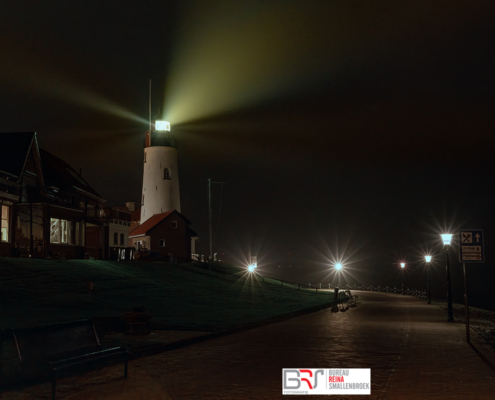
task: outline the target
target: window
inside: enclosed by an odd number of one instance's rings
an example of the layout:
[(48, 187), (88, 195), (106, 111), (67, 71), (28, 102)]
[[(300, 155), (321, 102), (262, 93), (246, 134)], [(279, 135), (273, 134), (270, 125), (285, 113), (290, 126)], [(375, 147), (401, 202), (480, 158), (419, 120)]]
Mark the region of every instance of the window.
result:
[(60, 241), (60, 220), (51, 218), (50, 238), (50, 243), (59, 243)]
[(116, 231), (114, 234), (114, 245), (118, 245), (118, 234)]
[(144, 152), (144, 163), (146, 163), (146, 152)]
[(171, 179), (171, 175), (170, 170), (169, 168), (165, 168), (164, 171), (164, 179), (169, 179), (169, 180)]
[(59, 219), (51, 218), (50, 233), (50, 243), (75, 244), (74, 242), (75, 236), (73, 230), (73, 226), (74, 226), (72, 221), (63, 220)]
[(121, 233), (120, 236), (120, 244), (123, 245), (124, 245), (124, 233)]
[(10, 241), (8, 240), (9, 236), (9, 207), (2, 205), (0, 210), (1, 222), (0, 237), (1, 235), (0, 241), (5, 242)]
[(68, 221), (62, 220), (60, 220), (61, 224), (61, 242), (63, 243), (67, 243), (68, 236), (67, 231)]
[(177, 221), (172, 221), (172, 229), (177, 229)]
[(142, 200), (142, 205), (144, 205), (144, 199), (145, 197), (143, 193)]
[(160, 239), (159, 244), (160, 242), (160, 247), (165, 247), (165, 240), (164, 239)]

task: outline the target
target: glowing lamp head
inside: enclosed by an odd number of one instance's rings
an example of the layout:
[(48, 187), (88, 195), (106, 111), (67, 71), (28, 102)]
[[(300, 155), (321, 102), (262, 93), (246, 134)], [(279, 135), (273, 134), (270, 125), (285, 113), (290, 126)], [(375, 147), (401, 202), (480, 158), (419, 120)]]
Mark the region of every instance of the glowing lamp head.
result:
[(428, 263), (430, 263), (432, 258), (432, 256), (427, 256), (429, 255), (425, 256), (425, 261)]
[(338, 271), (342, 270), (343, 266), (341, 263), (336, 263), (334, 267), (334, 268)]
[(255, 268), (256, 268), (254, 264), (248, 266), (248, 270), (250, 273), (254, 272)]
[(405, 263), (400, 263), (401, 267), (401, 268), (405, 268)]
[(440, 234), (440, 235), (442, 238), (444, 245), (445, 246), (450, 246), (453, 234)]
[(158, 120), (156, 120), (155, 123), (155, 130), (158, 131), (170, 131), (170, 123), (166, 121)]

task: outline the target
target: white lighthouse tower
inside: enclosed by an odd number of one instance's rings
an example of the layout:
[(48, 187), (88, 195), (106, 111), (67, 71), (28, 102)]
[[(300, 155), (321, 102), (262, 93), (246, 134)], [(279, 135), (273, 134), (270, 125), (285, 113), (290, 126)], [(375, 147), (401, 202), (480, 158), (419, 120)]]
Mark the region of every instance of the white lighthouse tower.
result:
[(142, 190), (140, 223), (142, 224), (155, 214), (177, 210), (175, 211), (181, 212), (180, 203), (178, 166), (178, 158), (177, 154), (178, 144), (176, 139), (172, 137), (170, 130), (170, 124), (165, 121), (156, 120), (153, 128), (146, 132), (144, 151), (143, 185)]

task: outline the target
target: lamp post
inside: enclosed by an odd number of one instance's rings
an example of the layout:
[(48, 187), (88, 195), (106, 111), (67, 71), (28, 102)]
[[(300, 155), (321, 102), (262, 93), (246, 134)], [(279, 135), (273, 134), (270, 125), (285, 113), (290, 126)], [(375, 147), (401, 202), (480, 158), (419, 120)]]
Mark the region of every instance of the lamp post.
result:
[(338, 284), (340, 290), (340, 274), (343, 268), (343, 264), (339, 262), (334, 265), (334, 269), (337, 271), (338, 277)]
[(402, 293), (404, 296), (404, 289), (403, 276), (403, 272), (405, 267), (405, 263), (400, 263), (401, 267), (401, 272), (402, 288)]
[(454, 322), (452, 306), (452, 295), (451, 291), (450, 270), (449, 257), (448, 253), (450, 246), (453, 234), (439, 234), (442, 238), (444, 246), (446, 257), (446, 263), (447, 285), (447, 289), (448, 311), (448, 322)]
[(430, 264), (432, 257), (427, 255), (425, 258), (427, 269), (427, 290), (428, 300), (428, 304), (431, 304), (431, 299), (430, 280), (430, 273), (429, 275)]

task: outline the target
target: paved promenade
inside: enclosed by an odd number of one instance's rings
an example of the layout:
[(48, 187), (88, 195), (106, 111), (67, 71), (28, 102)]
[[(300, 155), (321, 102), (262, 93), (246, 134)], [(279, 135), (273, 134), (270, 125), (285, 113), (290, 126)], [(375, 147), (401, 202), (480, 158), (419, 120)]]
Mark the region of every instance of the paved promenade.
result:
[[(446, 313), (438, 307), (412, 297), (384, 293), (356, 292), (360, 298), (360, 304), (343, 312), (333, 313), (328, 309), (289, 320), (130, 362), (128, 380), (122, 379), (122, 366), (114, 366), (80, 376), (59, 380), (57, 399), (85, 400), (94, 399), (203, 399), (207, 398), (230, 399), (267, 399), (288, 398), (282, 395), (282, 368), (371, 368), (372, 391), (370, 396), (340, 396), (336, 398), (368, 399), (495, 399), (495, 373), (465, 341), (463, 325), (446, 323)], [(2, 399), (32, 399), (49, 398), (51, 385), (47, 383), (15, 392), (3, 393)], [(328, 396), (313, 396), (310, 398), (328, 398)]]

